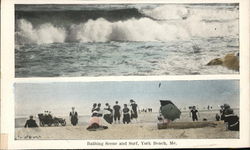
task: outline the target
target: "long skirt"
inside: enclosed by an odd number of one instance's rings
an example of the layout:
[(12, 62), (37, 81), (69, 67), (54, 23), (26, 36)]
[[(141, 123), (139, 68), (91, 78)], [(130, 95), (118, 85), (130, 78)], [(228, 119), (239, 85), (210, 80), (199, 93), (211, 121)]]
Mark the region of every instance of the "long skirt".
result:
[(127, 124), (130, 123), (130, 115), (128, 114), (124, 114), (123, 117), (123, 121), (124, 125), (126, 122)]
[(102, 117), (110, 124), (114, 123), (113, 122), (113, 116), (109, 114), (106, 114)]
[(71, 117), (71, 123), (74, 127), (78, 122), (78, 118), (76, 117)]

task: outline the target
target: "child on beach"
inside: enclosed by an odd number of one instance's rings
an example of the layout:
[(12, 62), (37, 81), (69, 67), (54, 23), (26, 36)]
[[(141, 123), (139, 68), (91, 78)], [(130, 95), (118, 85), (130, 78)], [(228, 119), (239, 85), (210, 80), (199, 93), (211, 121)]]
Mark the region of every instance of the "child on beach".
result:
[(125, 123), (129, 124), (130, 122), (130, 116), (129, 111), (130, 111), (128, 107), (127, 108), (127, 104), (124, 104), (123, 113), (123, 121), (124, 125)]
[[(197, 111), (195, 106), (193, 106), (192, 110), (190, 112), (190, 118), (192, 114), (192, 120), (194, 121), (198, 121), (198, 118), (199, 114), (198, 109)], [(198, 113), (198, 117), (197, 115)]]

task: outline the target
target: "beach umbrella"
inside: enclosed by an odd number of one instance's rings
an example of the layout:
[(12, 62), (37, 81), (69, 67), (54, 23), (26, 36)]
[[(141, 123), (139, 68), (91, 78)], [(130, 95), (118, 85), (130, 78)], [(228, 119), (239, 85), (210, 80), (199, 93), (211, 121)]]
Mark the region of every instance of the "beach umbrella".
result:
[(161, 104), (161, 109), (160, 107), (161, 113), (164, 117), (166, 119), (172, 120), (172, 121), (178, 118), (180, 118), (181, 111), (170, 101), (168, 100), (160, 100)]

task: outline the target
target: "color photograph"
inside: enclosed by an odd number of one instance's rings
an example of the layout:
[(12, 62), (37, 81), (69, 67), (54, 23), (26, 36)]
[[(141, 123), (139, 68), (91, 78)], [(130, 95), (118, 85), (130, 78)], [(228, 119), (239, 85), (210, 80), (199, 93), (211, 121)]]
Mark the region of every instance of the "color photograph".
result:
[(239, 74), (239, 3), (197, 3), (175, 4), (139, 3), (141, 4), (15, 4), (15, 77), (19, 78), (32, 77), (84, 77), (113, 76), (151, 76), (174, 75), (203, 75), (226, 74)]
[(179, 81), (111, 81), (89, 82), (64, 82), (42, 83), (15, 83), (15, 140), (98, 140), (111, 140), (124, 139), (128, 140), (143, 139), (239, 139), (239, 133), (240, 118), (239, 109), (239, 80), (195, 80), (191, 81), (187, 80)]

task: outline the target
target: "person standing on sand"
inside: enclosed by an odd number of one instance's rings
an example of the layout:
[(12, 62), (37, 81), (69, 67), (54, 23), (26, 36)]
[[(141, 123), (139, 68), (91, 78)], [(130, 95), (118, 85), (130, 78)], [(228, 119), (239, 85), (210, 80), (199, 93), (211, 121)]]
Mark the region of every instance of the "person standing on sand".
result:
[(98, 117), (102, 117), (101, 104), (102, 103), (98, 103), (96, 110), (97, 111), (97, 115)]
[(127, 104), (124, 104), (123, 113), (123, 121), (124, 125), (125, 123), (129, 124), (130, 122), (130, 116), (129, 111), (130, 111), (128, 107), (127, 108)]
[[(193, 106), (191, 111), (190, 112), (190, 118), (192, 114), (192, 120), (195, 121), (195, 120), (198, 121), (198, 116), (199, 116), (200, 117), (198, 110), (197, 111), (195, 106)], [(197, 113), (198, 115), (197, 117)]]
[(90, 116), (94, 117), (92, 116), (97, 116), (98, 112), (97, 109), (97, 105), (98, 104), (94, 103), (91, 111), (92, 115)]
[(132, 121), (134, 119), (137, 121), (138, 116), (137, 109), (138, 106), (133, 99), (130, 100), (131, 106), (131, 117)]
[(26, 127), (31, 128), (38, 127), (38, 125), (37, 125), (35, 120), (33, 120), (33, 116), (31, 115), (29, 120), (27, 120), (24, 126), (26, 129)]
[(94, 103), (91, 111), (93, 113), (95, 110), (97, 105), (98, 104)]
[(104, 110), (104, 114), (103, 118), (110, 124), (114, 123), (113, 122), (113, 110), (111, 109), (109, 104), (108, 103), (104, 104), (106, 105), (106, 108), (104, 108), (105, 112)]
[(75, 112), (75, 107), (72, 107), (72, 111), (70, 113), (70, 117), (71, 123), (74, 127), (77, 123), (78, 125), (78, 115), (76, 111)]
[(118, 123), (120, 123), (120, 119), (121, 113), (120, 114), (121, 108), (119, 104), (118, 106), (118, 101), (114, 102), (117, 103), (113, 106), (114, 114), (114, 120), (116, 124), (116, 120), (118, 120)]

